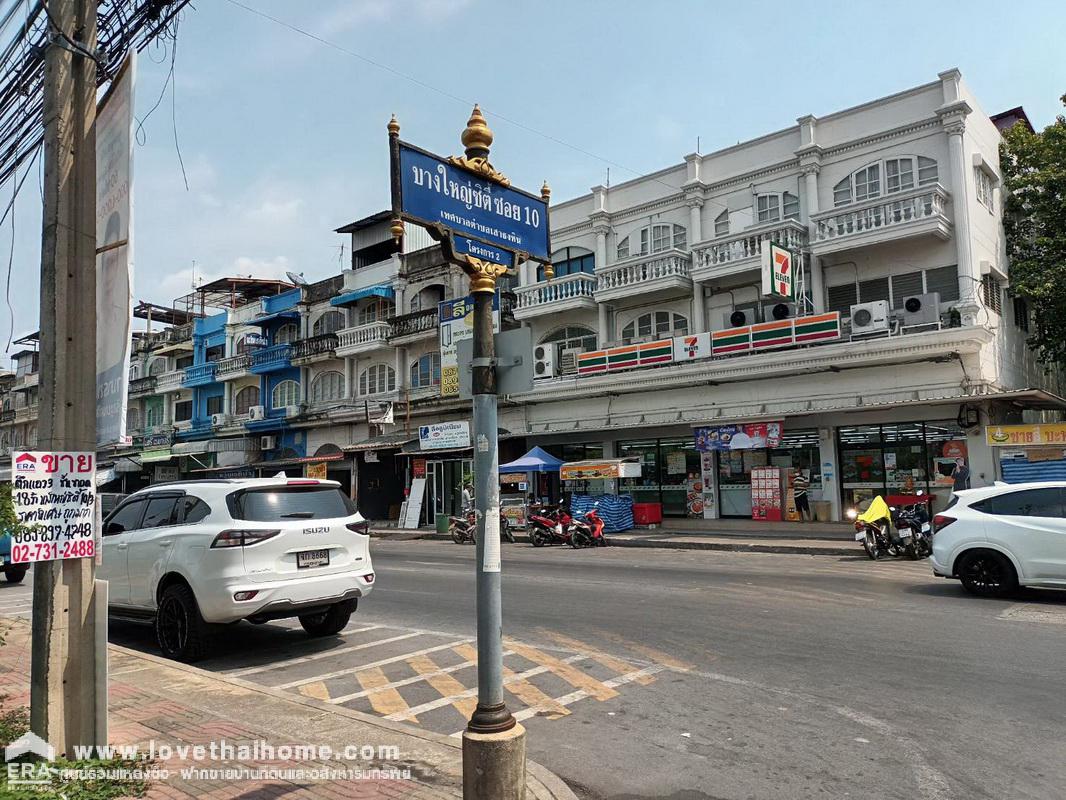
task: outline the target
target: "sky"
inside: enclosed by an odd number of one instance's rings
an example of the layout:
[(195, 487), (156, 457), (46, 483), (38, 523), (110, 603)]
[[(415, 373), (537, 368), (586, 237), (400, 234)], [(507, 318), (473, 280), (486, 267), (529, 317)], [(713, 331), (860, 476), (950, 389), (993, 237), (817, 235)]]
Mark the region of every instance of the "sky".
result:
[[(291, 270), (312, 281), (336, 274), (349, 262), (348, 238), (333, 229), (389, 206), (386, 121), (395, 112), (405, 140), (445, 155), (461, 152), (459, 137), (474, 102), (479, 102), (495, 135), (491, 161), (518, 186), (535, 192), (547, 179), (556, 201), (573, 198), (608, 179), (614, 184), (681, 161), (688, 152), (707, 152), (787, 127), (803, 114), (823, 115), (934, 80), (945, 69), (958, 66), (987, 114), (1022, 105), (1038, 129), (1063, 111), (1058, 98), (1066, 92), (1066, 5), (1059, 0), (944, 0), (940, 2), (720, 2), (708, 0), (539, 0), (239, 0), (247, 5), (338, 47), (332, 47), (225, 0), (198, 0), (182, 14), (176, 54), (160, 46), (140, 54), (135, 102), (143, 136), (134, 153), (135, 298), (168, 305), (200, 280), (230, 275), (281, 277)], [(14, 221), (0, 229), (0, 270), (13, 251), (9, 297), (0, 299), (0, 342), (38, 328), (41, 194), (39, 179), (29, 177), (16, 203)], [(175, 55), (173, 90), (163, 87)], [(0, 197), (11, 196), (11, 183), (0, 188)]]

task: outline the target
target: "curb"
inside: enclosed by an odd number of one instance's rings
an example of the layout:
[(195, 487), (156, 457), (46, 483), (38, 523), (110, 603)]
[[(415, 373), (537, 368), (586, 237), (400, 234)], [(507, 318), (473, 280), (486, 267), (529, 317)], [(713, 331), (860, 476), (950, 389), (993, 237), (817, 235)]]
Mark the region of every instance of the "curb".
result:
[[(630, 539), (609, 538), (610, 547), (715, 551), (782, 554), (841, 556), (861, 554), (861, 550), (841, 545), (821, 546), (817, 547), (800, 544), (780, 544), (720, 541), (685, 541)], [(426, 532), (421, 533), (411, 531), (402, 536), (393, 536), (383, 535), (383, 531), (371, 531), (372, 535), (378, 538), (394, 541), (425, 540), (436, 541), (451, 541), (449, 535)], [(529, 538), (522, 534), (516, 534), (516, 543), (529, 543)]]
[[(447, 747), (458, 752), (457, 756), (461, 759), (462, 743), (450, 737), (404, 724), (380, 718), (369, 714), (300, 695), (296, 695), (241, 679), (224, 675), (115, 644), (108, 643), (109, 648), (120, 652), (127, 656), (147, 661), (154, 664), (264, 695), (324, 712), (357, 720), (363, 724)], [(545, 767), (527, 758), (526, 766), (527, 776), (533, 778), (547, 793), (536, 792), (534, 787), (528, 787), (531, 795), (539, 800), (579, 800), (573, 791), (557, 776)]]

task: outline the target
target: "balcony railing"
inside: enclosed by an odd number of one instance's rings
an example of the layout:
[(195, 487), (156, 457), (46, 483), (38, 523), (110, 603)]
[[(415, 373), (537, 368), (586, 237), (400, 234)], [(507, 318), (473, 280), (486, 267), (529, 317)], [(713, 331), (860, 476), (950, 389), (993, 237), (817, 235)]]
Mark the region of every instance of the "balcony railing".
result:
[(9, 409), (0, 411), (0, 424), (9, 423), (14, 421), (16, 416), (16, 411), (13, 409)]
[(183, 325), (172, 326), (162, 331), (161, 341), (166, 344), (176, 344), (186, 342), (190, 340), (192, 335), (192, 324), (185, 324)]
[(251, 364), (250, 371), (254, 373), (263, 373), (286, 368), (291, 366), (291, 358), (292, 344), (284, 343), (256, 350), (251, 355)]
[(228, 324), (233, 325), (245, 325), (263, 313), (262, 304), (258, 301), (254, 301), (238, 307), (229, 309), (227, 319)]
[(216, 376), (217, 380), (227, 380), (242, 376), (248, 373), (252, 362), (252, 357), (250, 353), (246, 353), (222, 359), (217, 363)]
[(200, 386), (215, 382), (215, 374), (217, 366), (217, 362), (208, 362), (191, 366), (186, 368), (184, 372), (183, 385), (186, 387), (193, 387)]
[(173, 370), (157, 376), (156, 385), (156, 393), (165, 393), (180, 390), (183, 386), (183, 380), (184, 370)]
[(392, 328), (387, 322), (381, 321), (344, 329), (337, 332), (337, 355), (347, 355), (365, 351), (385, 346)]
[(620, 297), (630, 293), (652, 291), (673, 286), (681, 287), (687, 284), (691, 288), (690, 271), (691, 257), (689, 253), (677, 250), (673, 250), (662, 253), (643, 256), (612, 265), (597, 271), (597, 280), (596, 293), (601, 296)]
[(889, 199), (884, 198), (854, 206), (842, 208), (811, 216), (815, 227), (814, 246), (823, 245), (839, 240), (851, 241), (882, 232), (908, 234), (908, 228), (916, 233), (931, 232), (943, 239), (950, 237), (950, 221), (946, 212), (946, 202), (949, 196), (943, 186), (935, 185), (906, 192)]
[(392, 331), (391, 338), (399, 338), (431, 332), (436, 332), (438, 328), (438, 308), (432, 308), (390, 318)]
[(338, 337), (336, 333), (327, 333), (303, 339), (292, 344), (292, 360), (312, 360), (316, 358), (333, 356), (338, 344)]
[(154, 393), (156, 390), (157, 376), (147, 376), (132, 380), (129, 383), (128, 392), (130, 397), (140, 397)]
[(36, 419), (38, 415), (38, 410), (39, 406), (36, 403), (32, 405), (22, 407), (15, 410), (14, 422), (20, 422)]
[(808, 233), (805, 225), (795, 220), (787, 220), (761, 226), (709, 243), (702, 243), (694, 247), (695, 261), (693, 268), (693, 277), (699, 280), (706, 280), (757, 267), (764, 242), (773, 242), (794, 251), (806, 248), (808, 244)]
[(516, 289), (517, 300), (516, 311), (520, 317), (523, 311), (540, 307), (550, 310), (562, 310), (584, 305), (591, 306), (595, 304), (594, 294), (597, 284), (596, 276), (584, 273), (578, 273), (559, 278), (549, 282), (543, 282)]

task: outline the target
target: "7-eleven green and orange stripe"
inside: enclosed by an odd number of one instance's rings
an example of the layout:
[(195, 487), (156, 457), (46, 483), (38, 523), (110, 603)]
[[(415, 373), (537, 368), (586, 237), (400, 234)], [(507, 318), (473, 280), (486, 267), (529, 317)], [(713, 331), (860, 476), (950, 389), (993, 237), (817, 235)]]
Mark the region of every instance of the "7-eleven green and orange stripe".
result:
[(747, 351), (751, 349), (751, 328), (747, 326), (712, 332), (712, 355), (718, 355)]
[(666, 339), (653, 342), (646, 343), (639, 345), (639, 364), (643, 366), (647, 365), (672, 362), (673, 358), (673, 339)]
[(841, 337), (840, 316), (838, 311), (829, 313), (799, 318), (795, 320), (794, 329), (795, 342), (799, 344), (817, 341), (837, 339)]
[(582, 353), (578, 355), (578, 375), (602, 373), (607, 371), (607, 352), (604, 350)]
[(753, 349), (760, 349), (793, 345), (793, 319), (775, 321), (751, 325), (751, 340)]

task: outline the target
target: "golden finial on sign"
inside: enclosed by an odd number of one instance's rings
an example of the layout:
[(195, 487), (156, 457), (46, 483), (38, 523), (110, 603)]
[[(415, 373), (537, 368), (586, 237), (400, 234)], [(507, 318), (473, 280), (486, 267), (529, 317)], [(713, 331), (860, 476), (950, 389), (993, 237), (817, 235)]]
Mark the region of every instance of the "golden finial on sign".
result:
[(396, 117), (393, 113), (387, 127), (390, 136), (398, 136), (400, 130), (400, 126)]
[(544, 201), (547, 202), (550, 200), (551, 190), (546, 180), (545, 180), (542, 186), (541, 191), (541, 196)]
[(465, 154), (468, 159), (482, 158), (487, 160), (490, 147), (493, 141), (493, 134), (480, 110), (479, 106), (475, 104), (467, 125), (461, 136), (461, 141), (465, 148)]

